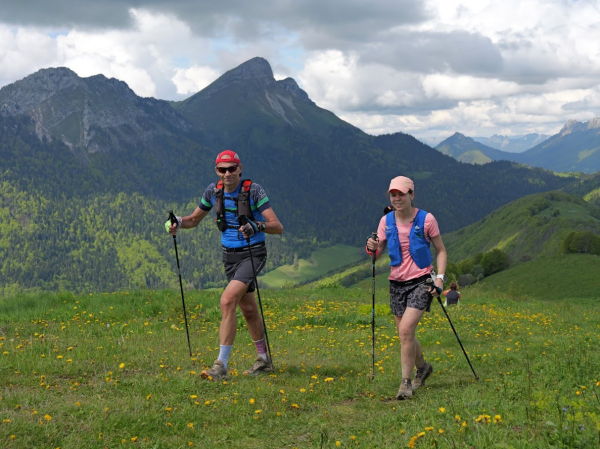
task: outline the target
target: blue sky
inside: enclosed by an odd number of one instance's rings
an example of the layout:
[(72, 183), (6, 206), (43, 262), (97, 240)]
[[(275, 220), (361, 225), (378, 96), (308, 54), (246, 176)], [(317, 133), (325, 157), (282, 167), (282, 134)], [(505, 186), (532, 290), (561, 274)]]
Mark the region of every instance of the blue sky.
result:
[(100, 73), (123, 80), (139, 95), (171, 100), (183, 99), (205, 87), (226, 71), (257, 55), (268, 59), (277, 79), (292, 76), (316, 103), (371, 134), (406, 132), (433, 144), (457, 131), (470, 136), (517, 135), (533, 132), (555, 134), (568, 119), (586, 121), (600, 114), (600, 0), (531, 0), (380, 0), (376, 2), (357, 0), (265, 0), (257, 3), (241, 0), (207, 1), (169, 0), (33, 0), (26, 2), (0, 1), (0, 88), (45, 67), (67, 66), (83, 77)]

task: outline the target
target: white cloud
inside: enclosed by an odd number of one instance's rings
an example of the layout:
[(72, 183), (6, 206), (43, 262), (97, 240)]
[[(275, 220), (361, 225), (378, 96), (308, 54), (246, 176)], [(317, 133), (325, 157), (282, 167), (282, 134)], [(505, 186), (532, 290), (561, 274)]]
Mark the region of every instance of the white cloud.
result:
[(454, 76), (442, 74), (427, 75), (423, 78), (422, 83), (424, 92), (427, 97), (439, 97), (460, 100), (469, 100), (486, 99), (494, 97), (500, 97), (515, 94), (522, 90), (518, 84), (514, 83), (501, 81), (496, 79), (482, 78), (478, 78), (470, 76)]
[(335, 109), (356, 106), (360, 103), (357, 72), (357, 58), (353, 53), (348, 54), (335, 50), (321, 52), (315, 52), (311, 58), (307, 59), (304, 68), (299, 76), (299, 81), (302, 85), (319, 105), (327, 109)]
[(5, 84), (23, 78), (39, 68), (49, 66), (56, 63), (56, 42), (41, 31), (34, 29), (16, 29), (0, 24), (0, 87)]
[(198, 92), (218, 78), (219, 73), (209, 67), (192, 67), (188, 69), (176, 69), (175, 74), (172, 79), (177, 88), (177, 93), (186, 95)]

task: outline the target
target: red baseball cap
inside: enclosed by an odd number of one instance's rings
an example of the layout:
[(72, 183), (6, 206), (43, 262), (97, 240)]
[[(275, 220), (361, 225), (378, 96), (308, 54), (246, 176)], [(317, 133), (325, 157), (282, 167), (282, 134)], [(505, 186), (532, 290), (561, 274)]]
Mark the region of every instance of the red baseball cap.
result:
[(218, 155), (216, 159), (215, 165), (219, 164), (220, 163), (231, 163), (240, 164), (240, 160), (238, 154), (231, 150), (225, 150)]
[(390, 185), (388, 191), (397, 190), (404, 194), (408, 193), (409, 190), (414, 192), (414, 185), (412, 180), (403, 176), (399, 176), (391, 180)]

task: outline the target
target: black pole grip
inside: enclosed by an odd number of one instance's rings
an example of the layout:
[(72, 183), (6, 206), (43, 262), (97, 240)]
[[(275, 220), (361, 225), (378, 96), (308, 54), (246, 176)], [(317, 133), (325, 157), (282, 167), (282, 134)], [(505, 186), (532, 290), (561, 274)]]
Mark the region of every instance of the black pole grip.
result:
[[(376, 250), (371, 253), (371, 255), (373, 264), (375, 263), (377, 254), (377, 250)], [(377, 234), (377, 232), (372, 232), (371, 237), (374, 241), (378, 241)]]
[(177, 224), (177, 220), (175, 215), (174, 214), (173, 210), (169, 210), (169, 218), (171, 222), (172, 225), (176, 225)]
[(443, 292), (441, 288), (437, 287), (434, 282), (433, 278), (430, 278), (426, 280), (426, 283), (431, 284), (431, 288), (432, 286), (441, 297), (442, 292)]

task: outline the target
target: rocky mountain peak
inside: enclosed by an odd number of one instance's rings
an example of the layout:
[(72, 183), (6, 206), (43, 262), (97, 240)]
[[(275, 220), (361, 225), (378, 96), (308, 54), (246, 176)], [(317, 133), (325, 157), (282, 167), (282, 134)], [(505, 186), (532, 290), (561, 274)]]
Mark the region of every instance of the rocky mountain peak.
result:
[(576, 131), (580, 130), (582, 123), (577, 121), (578, 120), (570, 119), (572, 120), (568, 120), (559, 133), (562, 136), (569, 134)]
[(274, 80), (272, 69), (267, 60), (261, 57), (255, 57), (228, 71), (224, 76), (227, 75), (230, 80), (233, 81), (237, 79), (254, 79), (267, 78), (270, 80)]
[(229, 87), (235, 84), (241, 83), (246, 81), (255, 80), (265, 85), (274, 84), (275, 81), (271, 67), (266, 59), (259, 57), (255, 57), (243, 63), (237, 67), (228, 71), (199, 93), (201, 98), (207, 98), (216, 92)]
[(455, 132), (452, 136), (450, 136), (447, 140), (451, 139), (455, 141), (463, 142), (471, 139), (459, 132)]
[(301, 89), (293, 78), (288, 77), (282, 80), (277, 81), (277, 84), (282, 87), (285, 91), (297, 99), (304, 101), (312, 102), (309, 97), (305, 91)]
[(64, 67), (43, 69), (16, 82), (0, 89), (0, 113), (7, 115), (12, 115), (21, 114), (35, 107), (58, 92), (64, 89), (81, 84), (82, 80), (76, 73), (69, 69)]
[(125, 146), (124, 142), (132, 140), (135, 133), (137, 138), (152, 140), (156, 135), (169, 130), (184, 131), (189, 130), (189, 124), (166, 102), (149, 98), (138, 97), (125, 82), (102, 75), (81, 78), (72, 70), (62, 67), (41, 70), (0, 90), (0, 114), (13, 116), (24, 115), (30, 117), (35, 125), (35, 131), (39, 138), (58, 139), (71, 148), (78, 147), (83, 148), (90, 152), (106, 151)]
[(600, 118), (597, 117), (592, 119), (587, 123), (587, 129), (595, 129), (600, 128)]

